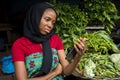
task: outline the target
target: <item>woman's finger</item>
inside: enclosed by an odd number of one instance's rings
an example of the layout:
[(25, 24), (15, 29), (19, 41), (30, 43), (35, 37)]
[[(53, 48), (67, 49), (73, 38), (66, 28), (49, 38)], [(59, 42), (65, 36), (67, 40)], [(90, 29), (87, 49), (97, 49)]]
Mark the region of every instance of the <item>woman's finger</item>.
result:
[(84, 50), (85, 45), (85, 41), (81, 39), (79, 39), (76, 43), (76, 44), (78, 47), (79, 48), (82, 50)]
[(74, 46), (78, 54), (81, 55), (85, 52), (86, 48), (86, 44), (85, 41), (86, 43), (86, 38), (81, 38), (79, 39), (78, 39)]

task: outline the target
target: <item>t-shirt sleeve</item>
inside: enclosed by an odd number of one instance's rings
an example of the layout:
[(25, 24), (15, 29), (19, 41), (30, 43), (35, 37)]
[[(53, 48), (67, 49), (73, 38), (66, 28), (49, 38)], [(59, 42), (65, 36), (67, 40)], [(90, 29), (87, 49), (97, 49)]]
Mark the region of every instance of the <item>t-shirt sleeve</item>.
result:
[(60, 37), (58, 35), (57, 38), (57, 45), (56, 49), (59, 50), (60, 50), (64, 49), (64, 46)]
[(24, 61), (24, 51), (22, 47), (22, 46), (19, 41), (17, 41), (13, 43), (12, 48), (12, 60), (13, 62), (18, 61)]

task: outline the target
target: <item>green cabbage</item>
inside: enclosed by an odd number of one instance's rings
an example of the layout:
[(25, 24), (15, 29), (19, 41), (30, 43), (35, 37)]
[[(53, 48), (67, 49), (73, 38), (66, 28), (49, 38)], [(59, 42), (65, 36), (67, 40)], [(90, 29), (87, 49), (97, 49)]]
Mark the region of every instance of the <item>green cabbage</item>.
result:
[(119, 70), (120, 72), (120, 58), (115, 64), (115, 68)]
[(84, 72), (84, 76), (87, 77), (91, 78), (95, 76), (95, 73), (94, 75), (93, 68), (94, 70), (96, 66), (94, 62), (90, 59), (87, 63), (86, 61)]
[(112, 54), (110, 57), (111, 61), (114, 63), (116, 63), (120, 58), (120, 54)]
[(115, 64), (115, 68), (120, 71), (120, 54), (112, 54), (110, 57), (111, 61)]

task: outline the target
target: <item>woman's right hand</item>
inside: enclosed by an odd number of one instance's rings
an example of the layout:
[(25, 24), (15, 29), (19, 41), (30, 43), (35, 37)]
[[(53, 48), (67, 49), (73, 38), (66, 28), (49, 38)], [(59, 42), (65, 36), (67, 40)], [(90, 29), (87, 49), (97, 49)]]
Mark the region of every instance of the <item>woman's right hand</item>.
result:
[(62, 65), (59, 63), (55, 69), (52, 73), (54, 74), (46, 80), (53, 80), (51, 79), (58, 75), (62, 73)]
[(58, 75), (62, 73), (62, 65), (59, 63), (54, 71), (56, 71), (54, 72)]

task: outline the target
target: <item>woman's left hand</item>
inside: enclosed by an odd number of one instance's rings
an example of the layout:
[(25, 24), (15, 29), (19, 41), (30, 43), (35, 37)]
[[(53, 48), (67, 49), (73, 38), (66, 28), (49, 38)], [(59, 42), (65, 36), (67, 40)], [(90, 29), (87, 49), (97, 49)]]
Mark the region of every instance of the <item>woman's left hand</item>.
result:
[(80, 38), (80, 40), (79, 38), (75, 44), (74, 43), (74, 47), (75, 49), (77, 54), (75, 54), (81, 57), (86, 50), (86, 38)]

